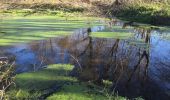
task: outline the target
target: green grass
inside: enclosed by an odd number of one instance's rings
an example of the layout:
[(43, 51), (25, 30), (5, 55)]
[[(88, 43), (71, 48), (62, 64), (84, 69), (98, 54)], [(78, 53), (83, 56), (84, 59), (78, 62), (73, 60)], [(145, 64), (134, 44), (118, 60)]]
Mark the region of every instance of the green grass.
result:
[(85, 84), (75, 84), (71, 85), (65, 85), (58, 93), (54, 94), (46, 99), (49, 100), (126, 100), (126, 98), (122, 97), (119, 96), (115, 94), (111, 95), (109, 95), (107, 91), (99, 89), (98, 90), (96, 89), (91, 89), (90, 90), (89, 85)]
[(43, 15), (47, 16), (51, 16), (62, 17), (74, 17), (76, 15), (78, 17), (82, 16), (83, 15), (79, 12), (71, 12), (59, 10), (51, 10), (47, 9), (41, 10), (25, 9), (20, 9), (22, 10), (18, 9), (12, 9), (8, 10), (0, 10), (0, 14), (4, 15), (17, 16), (21, 16), (25, 17), (26, 16), (45, 16)]
[(29, 32), (21, 34), (15, 34), (15, 33), (13, 34), (4, 36), (5, 35), (1, 36), (4, 38), (0, 38), (0, 45), (3, 46), (10, 45), (14, 45), (18, 43), (25, 43), (30, 42), (34, 40), (41, 40), (49, 38), (54, 37), (65, 35), (69, 35), (70, 32), (63, 31), (53, 32), (55, 31), (43, 32), (37, 31), (39, 32), (29, 33)]
[(169, 21), (170, 17), (170, 5), (161, 3), (142, 3), (138, 4), (133, 4), (127, 5), (124, 7), (120, 9), (118, 10), (120, 11), (115, 12), (117, 17), (122, 18), (120, 19), (126, 20), (138, 22), (151, 24), (156, 25), (170, 25), (169, 23), (170, 23)]
[[(78, 81), (75, 77), (73, 77), (69, 76), (70, 71), (74, 68), (74, 66), (67, 64), (55, 64), (53, 65), (48, 65), (47, 68), (34, 72), (29, 72), (16, 75), (15, 84), (16, 82), (16, 87), (11, 87), (9, 91), (6, 94), (6, 98), (9, 99), (15, 99), (19, 100), (28, 99), (37, 99), (40, 97), (50, 89), (53, 89), (53, 86), (60, 86), (53, 94), (47, 97), (47, 100), (114, 100), (126, 100), (126, 99), (117, 95), (109, 95), (109, 92), (108, 92), (101, 87), (97, 86), (92, 83), (86, 83)], [(105, 80), (106, 85), (110, 85), (112, 84), (108, 81), (106, 82)]]
[(84, 84), (74, 84), (72, 85), (67, 85), (63, 86), (63, 87), (59, 92), (54, 94), (46, 99), (49, 100), (106, 100), (106, 97), (100, 94), (96, 94), (91, 92), (90, 94), (89, 91), (90, 89)]
[(68, 75), (71, 70), (72, 70), (74, 66), (70, 65), (54, 64), (55, 65), (50, 65), (46, 68), (36, 72), (30, 72), (16, 75), (15, 84), (16, 82), (16, 87), (14, 87), (8, 92), (7, 92), (9, 100), (10, 99), (35, 99), (42, 95), (45, 92), (43, 91), (57, 84), (58, 85), (62, 85), (67, 82), (77, 82), (77, 79), (73, 77), (69, 77)]
[(133, 28), (132, 27), (122, 28), (122, 26), (110, 26), (112, 27), (107, 27), (103, 30), (98, 32), (92, 32), (90, 36), (100, 38), (106, 38), (121, 39), (128, 39), (132, 37), (133, 35), (133, 31), (132, 33)]
[[(47, 100), (126, 100), (126, 98), (124, 97), (118, 96), (117, 94), (111, 93), (108, 92), (109, 87), (101, 87), (94, 84), (90, 82), (86, 83), (82, 83), (84, 82), (80, 83), (75, 83), (71, 85), (64, 85), (61, 89), (61, 90), (54, 94), (48, 97)], [(105, 80), (104, 84), (108, 85), (112, 86), (111, 85), (108, 81), (106, 82)]]
[(11, 45), (18, 43), (25, 43), (30, 42), (34, 40), (41, 40), (59, 36), (62, 36), (69, 35), (74, 32), (74, 30), (81, 28), (91, 27), (96, 25), (100, 25), (102, 24), (96, 21), (101, 19), (88, 18), (83, 18), (75, 17), (71, 18), (66, 21), (64, 17), (48, 16), (30, 16), (28, 17), (20, 17), (4, 18), (0, 23), (0, 46)]
[(129, 32), (130, 33), (124, 32), (92, 32), (91, 36), (93, 37), (102, 38), (108, 38), (121, 39), (130, 39), (128, 38), (132, 37), (133, 34)]

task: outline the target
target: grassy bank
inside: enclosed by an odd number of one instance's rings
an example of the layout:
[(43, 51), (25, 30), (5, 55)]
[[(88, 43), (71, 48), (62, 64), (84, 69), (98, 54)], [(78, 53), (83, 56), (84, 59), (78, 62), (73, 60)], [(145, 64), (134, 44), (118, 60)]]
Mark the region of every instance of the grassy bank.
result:
[[(170, 25), (170, 6), (169, 4), (161, 3), (134, 3), (130, 4), (126, 4), (116, 5), (112, 5), (112, 8), (111, 6), (110, 11), (111, 15), (113, 15), (121, 19), (131, 21), (137, 22), (150, 24), (155, 25)], [(117, 7), (116, 9), (114, 8)]]
[(11, 3), (10, 1), (5, 2), (1, 1), (0, 0), (0, 4), (1, 14), (5, 13), (14, 15), (22, 15), (26, 16), (31, 15), (51, 15), (55, 16), (57, 14), (58, 16), (59, 12), (61, 14), (60, 12), (64, 12), (64, 14), (69, 14), (64, 16), (69, 16), (70, 14), (75, 15), (81, 14), (86, 11), (88, 7), (86, 3), (84, 3), (80, 4), (80, 1), (76, 2), (78, 0), (76, 0), (72, 2), (68, 2), (68, 0), (60, 0), (63, 2), (61, 2), (57, 0), (54, 2), (50, 1), (44, 2), (46, 1), (37, 0), (39, 1), (34, 1), (34, 2), (30, 0), (14, 2), (12, 2), (14, 0), (11, 0)]
[(25, 16), (32, 15), (50, 15), (55, 16), (59, 14), (63, 14), (58, 12), (64, 12), (64, 15), (64, 16), (71, 17), (71, 15), (78, 16), (97, 16), (102, 17), (100, 16), (111, 17), (116, 17), (120, 19), (137, 22), (150, 24), (155, 25), (170, 25), (170, 5), (169, 3), (159, 2), (144, 2), (144, 0), (141, 0), (133, 1), (129, 3), (128, 1), (120, 3), (121, 4), (116, 4), (112, 1), (104, 2), (104, 0), (99, 1), (93, 0), (94, 1), (84, 0), (75, 0), (71, 2), (68, 1), (70, 0), (64, 0), (53, 2), (51, 1), (47, 2), (39, 0), (40, 1), (35, 2), (31, 2), (31, 0), (26, 0), (28, 1), (9, 2), (1, 4), (1, 9), (0, 13), (10, 14), (15, 15), (21, 15)]
[[(19, 100), (28, 99), (38, 99), (57, 100), (103, 100), (125, 100), (125, 98), (117, 96), (118, 95), (113, 94), (109, 94), (106, 89), (97, 86), (92, 83), (87, 83), (78, 81), (75, 77), (73, 77), (69, 76), (70, 71), (75, 67), (71, 65), (54, 64), (56, 65), (48, 65), (47, 68), (41, 70), (36, 72), (29, 72), (21, 74), (16, 75), (15, 81), (16, 85), (16, 86), (11, 88), (6, 94), (6, 98), (11, 100), (15, 99)], [(107, 81), (106, 85), (108, 83)]]

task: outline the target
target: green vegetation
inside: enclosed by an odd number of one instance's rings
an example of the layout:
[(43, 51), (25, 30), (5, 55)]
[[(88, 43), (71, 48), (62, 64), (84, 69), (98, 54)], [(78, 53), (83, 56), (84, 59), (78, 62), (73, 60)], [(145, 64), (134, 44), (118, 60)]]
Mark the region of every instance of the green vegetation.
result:
[[(55, 37), (63, 35), (68, 35), (69, 33), (70, 32), (62, 31), (56, 31), (58, 32), (51, 31), (47, 32), (37, 31), (39, 32), (35, 32), (33, 33), (27, 32), (24, 34), (19, 34), (15, 33), (17, 34), (10, 33), (13, 35), (6, 35), (9, 33), (6, 33), (2, 34), (4, 33), (0, 34), (3, 35), (3, 38), (0, 39), (0, 45), (2, 46), (9, 45), (13, 45), (17, 43), (25, 43), (30, 42), (34, 40), (40, 40), (47, 39), (51, 37)], [(18, 38), (19, 37), (21, 38)]]
[(7, 98), (12, 99), (34, 99), (39, 97), (49, 89), (47, 88), (53, 88), (51, 87), (56, 85), (59, 86), (67, 82), (73, 82), (78, 81), (74, 78), (70, 77), (68, 77), (69, 70), (70, 72), (74, 66), (70, 65), (65, 65), (57, 64), (55, 65), (49, 65), (48, 67), (37, 72), (32, 72), (20, 74), (16, 75), (15, 84), (16, 82), (16, 87), (14, 87), (6, 94), (8, 94)]
[(10, 16), (8, 15), (13, 16), (24, 16), (22, 17), (31, 16), (45, 16), (43, 15), (48, 16), (53, 16), (60, 17), (64, 17), (69, 19), (71, 17), (75, 17), (75, 14), (78, 18), (79, 17), (83, 15), (79, 12), (73, 12), (58, 10), (53, 10), (47, 9), (43, 10), (39, 10), (35, 9), (37, 10), (31, 9), (11, 9), (9, 10), (0, 10), (0, 13), (3, 15)]
[(62, 89), (57, 93), (56, 93), (46, 99), (49, 100), (62, 100), (60, 99), (65, 100), (106, 100), (107, 98), (99, 93), (98, 94), (93, 91), (90, 90), (92, 89), (89, 89), (87, 85), (82, 83), (81, 84), (77, 83), (76, 83), (72, 85), (64, 85)]
[[(78, 4), (77, 0), (71, 2), (67, 0), (54, 0), (56, 1), (51, 0), (47, 1), (41, 0), (18, 0), (13, 2), (13, 0), (9, 0), (5, 1), (1, 0), (0, 3), (2, 7), (1, 8), (1, 9), (7, 11), (8, 13), (8, 10), (14, 9), (19, 10), (23, 10), (25, 11), (20, 11), (18, 12), (17, 10), (17, 13), (21, 13), (27, 11), (29, 12), (27, 13), (44, 13), (48, 14), (46, 12), (50, 11), (54, 11), (54, 12), (51, 13), (55, 14), (55, 11), (59, 11), (69, 12), (73, 13), (74, 12), (82, 12), (86, 9), (83, 6)], [(15, 14), (15, 11), (14, 12)]]
[[(120, 8), (116, 10), (111, 10), (112, 14), (113, 14), (119, 18), (125, 20), (127, 20), (137, 22), (146, 23), (156, 25), (170, 25), (170, 5), (168, 4), (161, 3), (145, 2), (147, 3), (142, 2), (140, 3), (124, 4), (117, 8)], [(113, 7), (112, 9), (114, 9)]]
[[(27, 43), (36, 40), (46, 40), (50, 38), (61, 36), (66, 36), (70, 35), (77, 29), (84, 28), (88, 28), (99, 25), (104, 25), (100, 21), (101, 18), (95, 17), (83, 17), (86, 16), (92, 16), (107, 17), (111, 18), (105, 22), (109, 23), (110, 27), (103, 30), (99, 32), (91, 32), (90, 35), (91, 37), (100, 38), (106, 38), (121, 39), (126, 39), (128, 44), (144, 49), (148, 49), (149, 47), (150, 33), (152, 29), (158, 29), (154, 26), (149, 27), (144, 25), (142, 27), (137, 24), (133, 25), (135, 21), (136, 22), (146, 23), (156, 25), (170, 25), (170, 3), (166, 2), (152, 2), (149, 0), (137, 0), (137, 2), (132, 1), (128, 0), (111, 0), (107, 2), (103, 0), (99, 1), (95, 0), (94, 1), (86, 0), (74, 0), (71, 2), (68, 0), (54, 0), (43, 2), (40, 0), (17, 0), (17, 2), (11, 2), (14, 0), (4, 0), (0, 2), (0, 47), (3, 46), (14, 45), (18, 43)], [(0, 64), (0, 86), (3, 95), (0, 95), (2, 99), (17, 100), (29, 99), (33, 99), (62, 100), (125, 100), (127, 98), (121, 97), (114, 93), (112, 93), (108, 90), (113, 83), (108, 80), (103, 80), (104, 85), (98, 86), (91, 82), (80, 82), (77, 78), (69, 76), (70, 73), (74, 67), (73, 65), (65, 64), (57, 64), (49, 65), (42, 69), (38, 71), (34, 72), (29, 72), (17, 74), (14, 81), (13, 74), (14, 70), (13, 69), (14, 66)], [(116, 26), (112, 26), (114, 23), (112, 17), (116, 17), (114, 16), (132, 23), (132, 25), (128, 26), (135, 26), (135, 28), (143, 28), (141, 34), (148, 35), (147, 38), (135, 39), (135, 37), (132, 39), (134, 32), (132, 34), (132, 27), (124, 27)], [(15, 82), (15, 87), (10, 85)], [(2, 87), (7, 87), (4, 91)], [(143, 1), (144, 2), (136, 3), (139, 1)], [(145, 30), (149, 30), (147, 34)], [(4, 84), (7, 80), (8, 84)], [(167, 35), (168, 39), (170, 37)]]
[(122, 26), (110, 26), (112, 27), (107, 27), (103, 30), (96, 32), (92, 32), (90, 35), (90, 36), (100, 38), (106, 38), (121, 39), (128, 39), (132, 37), (134, 35), (132, 31), (134, 29), (132, 27), (128, 27), (123, 29)]
[[(36, 72), (30, 72), (16, 75), (15, 84), (16, 82), (16, 87), (13, 87), (7, 92), (6, 97), (8, 99), (36, 99), (44, 97), (45, 98), (47, 97), (48, 100), (59, 100), (57, 99), (68, 100), (72, 99), (75, 100), (113, 100), (113, 99), (118, 100), (125, 100), (125, 98), (114, 95), (109, 95), (108, 92), (104, 91), (103, 88), (101, 87), (99, 87), (91, 83), (92, 84), (88, 83), (80, 82), (75, 78), (70, 76), (68, 76), (70, 72), (74, 67), (75, 66), (63, 64), (55, 64), (53, 65), (48, 65), (47, 68), (41, 70)], [(112, 98), (111, 99), (107, 99), (110, 98)]]
[(102, 25), (96, 20), (101, 20), (99, 19), (95, 19), (91, 17), (92, 18), (88, 18), (82, 17), (84, 18), (76, 17), (78, 18), (73, 17), (68, 20), (64, 20), (66, 19), (62, 17), (50, 16), (40, 16), (42, 17), (36, 16), (30, 16), (28, 17), (20, 17), (6, 18), (0, 22), (0, 37), (1, 35), (0, 41), (0, 45), (10, 45), (18, 43), (26, 43), (35, 40), (41, 40), (59, 36), (68, 35), (70, 35), (75, 30), (81, 28), (90, 27), (96, 25)]
[(126, 98), (118, 96), (119, 95), (109, 93), (107, 89), (102, 89), (94, 85), (87, 83), (82, 83), (80, 84), (76, 83), (72, 85), (67, 85), (63, 86), (63, 88), (57, 93), (56, 93), (53, 95), (47, 98), (47, 100), (61, 100), (59, 99), (66, 100), (71, 100), (69, 99), (74, 100), (126, 100)]
[(92, 32), (91, 36), (94, 37), (104, 38), (108, 38), (121, 39), (127, 39), (131, 37), (132, 37), (132, 33), (120, 32)]
[(14, 66), (15, 68), (14, 63), (10, 63), (8, 58), (6, 57), (0, 57), (0, 99), (3, 100), (5, 97), (6, 92), (10, 86), (14, 85), (14, 79), (13, 81), (14, 77)]
[[(56, 16), (60, 15), (62, 16), (66, 16), (69, 18), (73, 16), (97, 16), (101, 17), (101, 15), (107, 17), (113, 17), (115, 16), (121, 19), (125, 20), (138, 22), (151, 24), (156, 25), (170, 25), (170, 1), (166, 1), (162, 0), (163, 1), (151, 0), (108, 0), (107, 2), (103, 0), (98, 1), (96, 0), (91, 1), (89, 0), (74, 0), (71, 2), (68, 0), (45, 1), (39, 0), (38, 1), (32, 0), (34, 1), (30, 0), (23, 1), (19, 0), (16, 2), (12, 2), (13, 0), (10, 1), (2, 1), (0, 3), (2, 2), (2, 9), (0, 12), (2, 14), (8, 14), (24, 16), (35, 15), (49, 15)], [(65, 12), (63, 13), (60, 12)]]

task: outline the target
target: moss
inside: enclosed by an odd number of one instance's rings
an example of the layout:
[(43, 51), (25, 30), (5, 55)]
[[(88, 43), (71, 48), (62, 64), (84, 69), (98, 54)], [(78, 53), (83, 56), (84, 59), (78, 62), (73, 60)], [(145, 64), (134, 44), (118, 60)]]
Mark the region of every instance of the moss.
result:
[(63, 86), (63, 87), (59, 92), (54, 94), (51, 96), (46, 99), (48, 100), (106, 100), (106, 97), (102, 95), (93, 93), (89, 93), (89, 89), (90, 90), (85, 84), (74, 84), (72, 85), (67, 85)]
[(10, 88), (12, 89), (8, 92), (7, 93), (9, 98), (12, 99), (22, 99), (26, 98), (33, 99), (37, 98), (43, 94), (45, 90), (57, 84), (60, 85), (64, 84), (66, 82), (76, 82), (77, 80), (77, 79), (73, 77), (69, 77), (68, 75), (71, 70), (72, 70), (74, 66), (70, 65), (56, 64), (52, 65), (50, 65), (46, 68), (36, 72), (30, 72), (16, 75), (15, 84), (16, 82), (16, 87)]
[(75, 83), (71, 85), (70, 84), (68, 85), (64, 85), (60, 91), (56, 93), (51, 96), (48, 97), (47, 100), (61, 100), (59, 99), (66, 100), (126, 100), (126, 98), (118, 96), (119, 95), (113, 94), (108, 94), (110, 93), (106, 90), (108, 89), (102, 88), (101, 87), (94, 85), (96, 84), (88, 83)]
[[(16, 75), (16, 81), (15, 79), (16, 87), (12, 87), (7, 93), (6, 99), (17, 99), (21, 100), (26, 99), (39, 99), (43, 94), (47, 92), (48, 89), (53, 89), (52, 87), (56, 85), (59, 86), (61, 86), (61, 88), (59, 88), (51, 95), (47, 97), (47, 100), (81, 100), (114, 100), (112, 99), (119, 100), (126, 100), (126, 99), (117, 95), (109, 95), (109, 93), (103, 89), (103, 88), (92, 83), (87, 83), (78, 81), (76, 78), (72, 77), (69, 76), (69, 73), (73, 68), (75, 66), (63, 64), (56, 64), (52, 65), (48, 65), (47, 68), (41, 70), (36, 72), (29, 72)], [(106, 82), (106, 84), (111, 84), (107, 82)]]

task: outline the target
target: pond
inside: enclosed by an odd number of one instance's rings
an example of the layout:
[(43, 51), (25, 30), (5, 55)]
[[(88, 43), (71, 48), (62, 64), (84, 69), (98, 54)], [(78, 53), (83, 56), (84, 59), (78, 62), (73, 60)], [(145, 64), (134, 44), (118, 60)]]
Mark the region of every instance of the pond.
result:
[[(124, 96), (131, 98), (141, 97), (148, 100), (168, 100), (170, 97), (170, 28), (156, 28), (152, 26), (151, 27), (139, 26), (130, 26), (124, 27), (126, 23), (118, 20), (114, 22), (110, 22), (109, 20), (94, 18), (75, 19), (65, 20), (64, 18), (44, 17), (40, 18), (36, 17), (31, 17), (29, 18), (18, 18), (8, 19), (1, 20), (0, 29), (0, 49), (1, 51), (0, 56), (4, 56), (13, 57), (16, 61), (16, 73), (21, 73), (31, 71), (35, 71), (40, 69), (44, 66), (51, 64), (62, 63), (67, 64), (71, 64), (75, 65), (74, 72), (73, 70), (72, 75), (77, 76), (79, 80), (84, 81), (94, 81), (97, 85), (102, 85), (103, 81), (107, 80), (113, 83), (110, 89), (116, 91), (119, 95)], [(77, 69), (82, 70), (77, 72)]]

